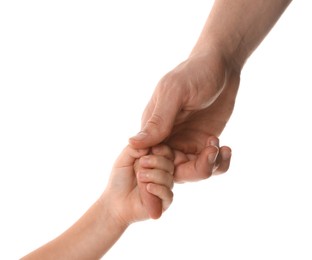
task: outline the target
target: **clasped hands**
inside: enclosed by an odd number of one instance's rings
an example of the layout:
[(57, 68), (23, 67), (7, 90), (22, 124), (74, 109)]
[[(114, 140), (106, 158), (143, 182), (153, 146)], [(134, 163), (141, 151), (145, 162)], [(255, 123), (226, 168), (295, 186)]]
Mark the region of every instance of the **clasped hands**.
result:
[[(240, 72), (232, 68), (217, 48), (211, 48), (207, 54), (192, 55), (160, 80), (143, 114), (141, 131), (135, 136), (129, 139), (130, 145), (136, 149), (141, 149), (164, 143), (172, 149), (172, 158), (174, 165), (173, 181), (178, 183), (203, 180), (213, 175), (226, 172), (229, 168), (231, 157), (231, 149), (227, 146), (220, 146), (218, 137), (222, 132), (232, 113), (239, 84)], [(157, 198), (146, 192), (146, 185), (139, 185), (142, 201), (152, 218), (159, 218), (162, 212), (161, 201)]]

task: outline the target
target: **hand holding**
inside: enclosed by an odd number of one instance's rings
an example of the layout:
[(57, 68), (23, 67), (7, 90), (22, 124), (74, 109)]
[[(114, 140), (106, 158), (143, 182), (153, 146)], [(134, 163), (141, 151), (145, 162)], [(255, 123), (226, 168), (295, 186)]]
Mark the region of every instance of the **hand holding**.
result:
[[(176, 165), (175, 181), (181, 182), (198, 180), (207, 178), (214, 174), (224, 173), (228, 170), (231, 157), (231, 149), (226, 146), (219, 147), (218, 139), (232, 113), (239, 84), (240, 72), (234, 70), (227, 62), (218, 48), (212, 48), (203, 54), (194, 54), (163, 77), (158, 84), (143, 114), (141, 132), (128, 140), (134, 148), (145, 148), (163, 142), (167, 144), (175, 151)], [(215, 160), (205, 160), (209, 158), (213, 158), (216, 153)]]

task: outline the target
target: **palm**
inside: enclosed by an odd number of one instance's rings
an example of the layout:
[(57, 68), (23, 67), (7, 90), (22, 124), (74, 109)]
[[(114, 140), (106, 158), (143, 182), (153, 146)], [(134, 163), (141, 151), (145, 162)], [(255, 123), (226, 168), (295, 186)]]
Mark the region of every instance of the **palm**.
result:
[(143, 204), (139, 189), (136, 183), (135, 186), (132, 191), (131, 191), (127, 197), (127, 199), (124, 204), (125, 206), (126, 212), (129, 214), (128, 217), (132, 222), (139, 221), (146, 219), (150, 216), (149, 215), (144, 205)]
[[(238, 86), (238, 80), (236, 85), (227, 86), (214, 103), (205, 109), (189, 113), (189, 116), (181, 123), (174, 125), (172, 133), (168, 138), (166, 142), (174, 149), (183, 153), (176, 153), (182, 158), (175, 158), (179, 163), (176, 167), (175, 177), (176, 181), (184, 180), (193, 181), (200, 180), (209, 177), (206, 172), (195, 169), (198, 156), (206, 146), (206, 141), (209, 137), (214, 136), (219, 137), (223, 130), (232, 113), (234, 106), (235, 98)], [(235, 92), (234, 96), (228, 92)]]
[[(167, 140), (171, 147), (187, 153), (195, 154), (201, 151), (206, 143), (202, 141), (207, 139), (210, 136), (214, 136), (219, 137), (227, 123), (232, 113), (239, 82), (239, 78), (235, 76), (236, 78), (232, 77), (231, 81), (227, 80), (228, 82), (219, 96), (211, 105), (203, 109), (184, 112), (184, 120), (176, 120), (181, 122), (174, 125), (172, 131)], [(177, 118), (181, 117), (183, 116), (179, 114)]]
[(139, 134), (129, 139), (130, 144), (137, 149), (147, 148), (165, 141), (175, 151), (175, 182), (200, 180), (208, 177), (212, 174), (216, 174), (226, 172), (230, 164), (231, 154), (230, 148), (225, 146), (219, 148), (218, 139), (233, 111), (236, 96), (239, 85), (240, 75), (239, 67), (237, 70), (224, 59), (222, 53), (218, 53), (217, 49), (213, 49), (208, 53), (192, 56), (163, 77), (158, 84), (142, 116), (142, 129)]
[[(174, 70), (165, 76), (160, 82), (154, 94), (143, 115), (142, 124), (153, 123), (151, 116), (159, 106), (164, 106), (166, 101), (172, 104), (166, 112), (169, 113), (174, 113), (174, 108), (178, 107), (180, 110), (176, 111), (174, 122), (170, 127), (171, 130), (164, 141), (174, 149), (181, 152), (176, 153), (179, 157), (176, 172), (176, 180), (183, 179), (190, 181), (205, 178), (206, 172), (198, 173), (198, 170), (190, 168), (190, 161), (194, 165), (199, 154), (207, 145), (207, 139), (211, 136), (219, 137), (223, 130), (233, 111), (236, 96), (239, 85), (239, 73), (227, 70), (225, 63), (218, 55), (209, 54), (209, 57), (200, 57), (189, 60), (181, 64)], [(160, 124), (165, 124), (167, 120), (160, 121)], [(163, 101), (167, 97), (172, 99)], [(197, 176), (194, 175), (197, 170)], [(183, 176), (179, 176), (180, 172)]]

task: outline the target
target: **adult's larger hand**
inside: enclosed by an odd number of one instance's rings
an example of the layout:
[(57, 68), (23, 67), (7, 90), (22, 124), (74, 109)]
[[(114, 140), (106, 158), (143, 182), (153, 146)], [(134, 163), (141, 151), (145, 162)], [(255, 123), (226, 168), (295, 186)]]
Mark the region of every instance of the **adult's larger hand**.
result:
[(229, 147), (219, 147), (217, 138), (224, 128), (233, 110), (235, 99), (239, 84), (240, 71), (234, 70), (217, 48), (212, 48), (204, 53), (191, 55), (189, 58), (163, 77), (158, 84), (143, 114), (142, 121), (142, 130), (137, 136), (130, 138), (130, 143), (137, 148), (144, 148), (154, 145), (163, 141), (170, 145), (175, 151), (176, 159), (175, 182), (202, 180), (214, 173), (221, 173), (226, 172), (230, 164), (231, 152)]
[(165, 140), (171, 147), (181, 152), (176, 154), (176, 169), (175, 173), (176, 181), (186, 181), (202, 179), (209, 176), (214, 172), (225, 172), (229, 166), (230, 158), (230, 150), (226, 147), (220, 147), (216, 163), (210, 163), (207, 159), (213, 159), (213, 155), (218, 149), (210, 145), (212, 136), (219, 136), (232, 113), (239, 84), (240, 71), (247, 59), (261, 42), (287, 7), (291, 0), (254, 1), (244, 0), (231, 1), (227, 0), (215, 0), (211, 11), (198, 40), (189, 58), (162, 78), (144, 112), (142, 122), (142, 130), (140, 134), (130, 139), (130, 143), (137, 148), (145, 148)]

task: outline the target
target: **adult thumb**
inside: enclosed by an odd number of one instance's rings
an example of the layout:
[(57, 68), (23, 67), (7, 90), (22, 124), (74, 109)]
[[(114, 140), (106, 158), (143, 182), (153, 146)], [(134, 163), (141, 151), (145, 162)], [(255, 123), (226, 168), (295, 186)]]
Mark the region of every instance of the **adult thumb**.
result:
[(139, 149), (150, 147), (158, 144), (165, 140), (170, 134), (175, 123), (176, 119), (181, 107), (180, 103), (181, 103), (177, 96), (175, 97), (171, 97), (169, 96), (158, 98), (155, 105), (151, 102), (149, 103), (144, 112), (142, 119), (142, 127), (140, 132), (136, 135), (130, 138), (129, 142), (134, 148)]

